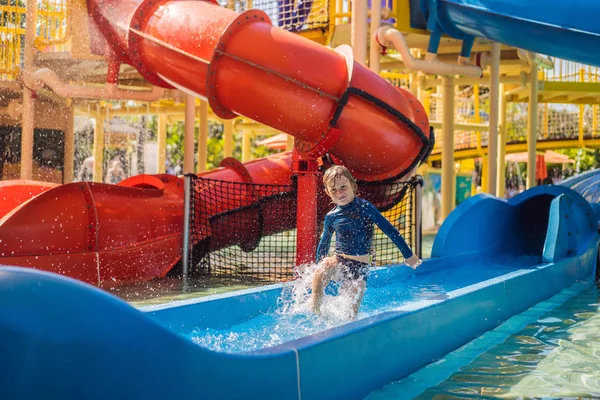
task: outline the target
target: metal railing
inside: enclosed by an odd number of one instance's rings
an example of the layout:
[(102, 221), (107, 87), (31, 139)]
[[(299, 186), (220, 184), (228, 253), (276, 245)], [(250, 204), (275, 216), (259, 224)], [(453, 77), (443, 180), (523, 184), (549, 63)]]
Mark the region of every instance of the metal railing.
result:
[[(26, 30), (26, 4), (19, 0), (0, 0), (0, 79), (5, 80), (14, 80), (18, 75), (23, 63), (23, 56), (24, 38)], [(37, 34), (34, 44), (39, 51), (60, 51), (64, 49), (60, 46), (67, 44), (70, 37), (69, 22), (69, 9), (68, 0), (46, 0), (38, 1), (37, 20)]]
[(0, 0), (0, 78), (3, 80), (14, 80), (19, 72), (23, 57), (23, 50), (25, 30), (25, 5), (14, 5), (16, 1), (6, 0)]
[(559, 59), (555, 59), (555, 65), (553, 69), (547, 70), (543, 70), (543, 80), (561, 82), (598, 82), (599, 80), (600, 69), (596, 66), (592, 66), (566, 60)]
[(330, 12), (330, 0), (316, 0), (300, 2), (293, 0), (220, 0), (220, 5), (237, 12), (242, 12), (251, 9), (256, 9), (265, 12), (271, 19), (273, 25), (289, 31), (298, 32), (316, 29), (329, 29)]
[[(66, 44), (70, 38), (70, 28), (69, 13), (70, 7), (67, 0), (45, 0), (38, 3), (37, 19), (38, 29), (38, 34), (34, 42), (35, 47), (42, 52), (50, 46), (56, 47)], [(63, 49), (59, 48), (53, 51), (59, 51)]]

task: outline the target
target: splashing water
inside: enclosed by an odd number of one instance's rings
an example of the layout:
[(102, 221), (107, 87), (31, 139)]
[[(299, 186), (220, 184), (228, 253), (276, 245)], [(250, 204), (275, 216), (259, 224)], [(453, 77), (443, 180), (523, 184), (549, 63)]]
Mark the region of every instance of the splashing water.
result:
[[(347, 322), (353, 319), (353, 314), (352, 307), (356, 300), (356, 290), (358, 285), (358, 281), (346, 280), (341, 272), (337, 271), (332, 278), (332, 283), (326, 288), (321, 307), (320, 312), (321, 317), (329, 320)], [(298, 279), (291, 286), (284, 288), (281, 295), (278, 300), (278, 313), (283, 316), (312, 313), (311, 309), (312, 301), (312, 284), (317, 267), (313, 263), (300, 270)]]
[[(198, 345), (214, 351), (233, 353), (249, 352), (271, 347), (311, 335), (351, 322), (352, 318), (355, 291), (351, 281), (339, 280), (340, 276), (334, 276), (334, 281), (327, 288), (324, 295), (320, 314), (311, 313), (311, 286), (316, 269), (316, 265), (308, 265), (299, 272), (298, 280), (284, 286), (274, 309), (268, 312), (257, 315), (233, 325), (216, 328), (209, 326), (195, 326), (183, 334)], [(512, 271), (516, 267), (486, 262), (470, 264), (411, 276), (406, 280), (395, 281), (379, 286), (376, 278), (369, 278), (371, 285), (367, 289), (356, 319), (361, 319), (389, 311), (403, 311), (407, 305), (415, 304), (422, 300), (443, 301), (447, 292)]]
[[(274, 346), (279, 344), (323, 331), (349, 322), (353, 316), (352, 306), (355, 300), (353, 288), (354, 282), (341, 285), (339, 280), (332, 282), (327, 289), (323, 298), (320, 315), (311, 312), (311, 287), (316, 268), (315, 264), (310, 264), (299, 270), (299, 276), (293, 283), (284, 287), (281, 294), (277, 300), (277, 309), (270, 313), (260, 315), (249, 321), (221, 330), (208, 327), (194, 329), (187, 335), (194, 343), (212, 350), (233, 353), (251, 351)], [(358, 317), (364, 317), (363, 313), (359, 313)], [(342, 276), (333, 276), (338, 280)]]

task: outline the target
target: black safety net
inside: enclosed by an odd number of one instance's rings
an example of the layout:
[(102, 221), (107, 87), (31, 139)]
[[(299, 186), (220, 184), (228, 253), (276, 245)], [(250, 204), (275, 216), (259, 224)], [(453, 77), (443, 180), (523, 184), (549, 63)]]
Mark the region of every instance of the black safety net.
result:
[(296, 236), (295, 231), (296, 211), (296, 189), (294, 184), (280, 185), (231, 182), (192, 177), (190, 227), (191, 273), (234, 276), (242, 278), (270, 281), (280, 281), (290, 279), (293, 275), (295, 259)]
[[(416, 201), (417, 188), (422, 186), (423, 181), (420, 176), (415, 176), (408, 181), (386, 184), (364, 184), (359, 186), (359, 195), (373, 203), (401, 234), (408, 245), (418, 254), (417, 249), (417, 234), (420, 227), (416, 226), (417, 220), (416, 216), (417, 208), (415, 207)], [(402, 254), (385, 234), (375, 226), (372, 251), (374, 265), (381, 266), (403, 262)]]
[[(297, 189), (295, 180), (288, 185), (279, 185), (232, 182), (201, 178), (189, 174), (191, 180), (189, 258), (189, 274), (210, 275), (220, 275), (248, 280), (275, 282), (293, 279), (296, 259), (296, 207)], [(415, 247), (415, 188), (423, 182), (416, 177), (407, 182), (386, 184), (360, 184), (358, 195), (372, 202), (400, 232), (411, 247)], [(374, 265), (383, 265), (402, 262), (402, 255), (385, 235), (376, 228), (373, 243)], [(321, 230), (323, 217), (332, 206), (324, 196), (319, 196), (318, 225)]]
[(312, 30), (319, 30), (324, 31), (328, 28), (330, 16), (330, 0), (310, 0), (306, 1), (284, 0), (219, 0), (220, 4), (239, 13), (246, 11), (250, 9), (260, 10), (266, 13), (274, 25), (283, 29), (294, 32), (302, 32)]

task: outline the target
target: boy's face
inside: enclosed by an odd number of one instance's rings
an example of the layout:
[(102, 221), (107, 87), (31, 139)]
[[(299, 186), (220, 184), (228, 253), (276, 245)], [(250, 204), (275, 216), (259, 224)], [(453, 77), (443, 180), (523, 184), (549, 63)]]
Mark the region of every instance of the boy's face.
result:
[(330, 197), (335, 204), (342, 206), (346, 205), (350, 203), (354, 200), (355, 196), (354, 192), (353, 187), (350, 182), (345, 176), (341, 176), (331, 181), (327, 182), (326, 188), (326, 192)]

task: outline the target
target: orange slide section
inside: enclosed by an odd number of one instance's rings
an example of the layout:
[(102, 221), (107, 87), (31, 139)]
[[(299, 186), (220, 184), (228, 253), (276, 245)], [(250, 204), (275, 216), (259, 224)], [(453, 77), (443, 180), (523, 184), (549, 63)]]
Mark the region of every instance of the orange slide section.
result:
[[(297, 149), (303, 156), (314, 157), (328, 153), (331, 161), (345, 165), (363, 182), (393, 181), (413, 170), (430, 149), (428, 120), (424, 109), (412, 94), (392, 86), (376, 74), (353, 61), (350, 47), (344, 46), (335, 51), (273, 26), (265, 13), (254, 10), (239, 14), (205, 1), (131, 0), (88, 0), (89, 12), (119, 61), (133, 65), (149, 82), (166, 87), (174, 87), (208, 100), (213, 111), (222, 119), (242, 115), (295, 136)], [(0, 222), (0, 263), (35, 267), (66, 274), (94, 284), (147, 279), (166, 274), (180, 258), (183, 205), (183, 180), (167, 175), (141, 175), (115, 185), (84, 183), (67, 184), (45, 191), (7, 214)], [(290, 182), (292, 171), (291, 154), (287, 153), (248, 163), (237, 169), (235, 163), (204, 174), (208, 178), (230, 181), (285, 184)], [(215, 212), (227, 211), (227, 205), (216, 205)], [(266, 227), (267, 233), (284, 227)]]

